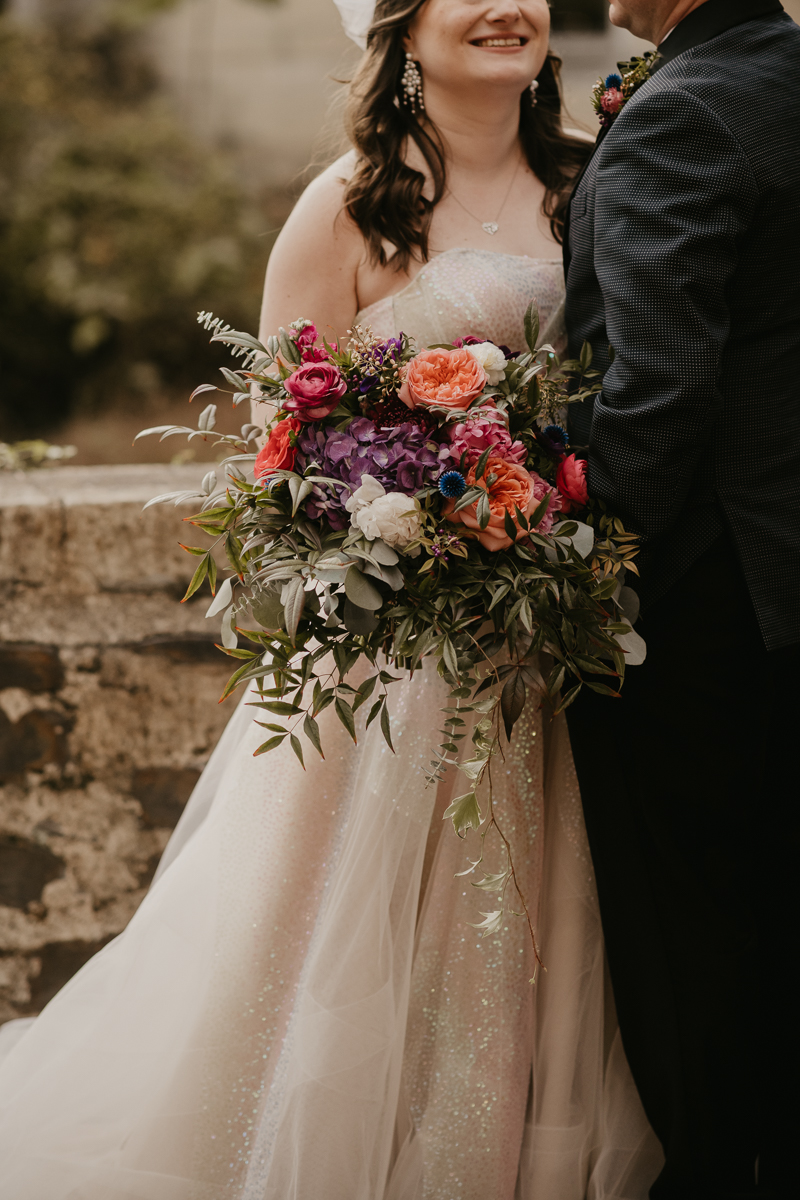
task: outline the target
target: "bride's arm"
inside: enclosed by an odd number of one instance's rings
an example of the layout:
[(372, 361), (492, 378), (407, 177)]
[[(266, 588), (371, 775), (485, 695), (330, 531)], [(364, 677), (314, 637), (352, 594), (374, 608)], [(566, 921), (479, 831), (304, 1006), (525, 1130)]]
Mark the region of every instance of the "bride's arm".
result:
[[(301, 197), (280, 234), (271, 253), (265, 279), (259, 334), (262, 341), (295, 319), (310, 319), (329, 341), (344, 338), (353, 324), (358, 309), (357, 273), (364, 256), (364, 242), (357, 228), (342, 210), (345, 182), (353, 167), (353, 154), (348, 154), (336, 162), (311, 183)], [(269, 412), (269, 405), (253, 403), (252, 422), (262, 425)]]

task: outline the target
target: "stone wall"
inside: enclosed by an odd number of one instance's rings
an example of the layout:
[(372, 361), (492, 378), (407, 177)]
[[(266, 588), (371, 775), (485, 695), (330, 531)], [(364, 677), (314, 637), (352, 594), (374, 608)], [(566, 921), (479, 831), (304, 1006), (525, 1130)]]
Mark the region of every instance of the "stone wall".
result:
[(197, 486), (202, 466), (68, 467), (0, 477), (0, 1020), (36, 1012), (97, 949), (124, 928), (142, 898), (170, 832), (236, 701), (217, 702), (232, 663), (214, 647), (215, 623), (204, 618), (210, 597), (207, 588), (185, 605), (179, 603), (195, 563), (179, 547), (181, 512), (170, 505), (141, 512), (144, 501), (161, 492)]

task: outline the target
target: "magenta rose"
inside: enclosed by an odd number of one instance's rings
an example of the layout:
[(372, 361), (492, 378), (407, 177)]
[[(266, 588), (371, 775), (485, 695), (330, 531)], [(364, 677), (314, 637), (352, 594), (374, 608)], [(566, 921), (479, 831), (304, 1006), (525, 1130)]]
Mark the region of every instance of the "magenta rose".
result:
[(303, 364), (284, 381), (284, 386), (290, 397), (284, 403), (284, 408), (294, 414), (301, 420), (307, 422), (323, 419), (333, 412), (347, 389), (346, 382), (337, 367), (327, 362)]
[(586, 478), (587, 460), (579, 459), (573, 454), (564, 458), (557, 468), (556, 485), (562, 498), (562, 507), (564, 512), (568, 512), (575, 508), (584, 508), (588, 502), (588, 494)]

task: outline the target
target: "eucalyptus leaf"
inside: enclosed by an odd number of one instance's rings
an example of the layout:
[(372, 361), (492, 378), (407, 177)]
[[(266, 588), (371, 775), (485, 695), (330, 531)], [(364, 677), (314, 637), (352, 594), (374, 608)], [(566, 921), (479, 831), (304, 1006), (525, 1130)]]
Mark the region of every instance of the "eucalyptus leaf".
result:
[(352, 566), (348, 569), (345, 581), (345, 592), (350, 602), (359, 608), (371, 610), (379, 610), (383, 604), (383, 597), (378, 590), (357, 567)]
[(378, 627), (379, 620), (374, 610), (363, 608), (353, 604), (348, 597), (345, 602), (342, 618), (345, 628), (351, 633), (367, 637)]
[(274, 632), (281, 628), (284, 620), (284, 610), (280, 598), (280, 593), (277, 586), (271, 585), (254, 593), (249, 602), (249, 608), (256, 622), (266, 630)]
[(626, 666), (631, 667), (640, 665), (645, 661), (647, 651), (646, 644), (643, 638), (631, 627), (628, 633), (615, 635), (615, 640), (625, 654)]
[(381, 564), (387, 566), (395, 566), (399, 560), (399, 556), (397, 552), (385, 542), (381, 539), (377, 539), (370, 543), (370, 550), (374, 558)]
[(638, 594), (631, 588), (622, 585), (616, 598), (616, 601), (625, 617), (631, 625), (635, 625), (639, 615), (640, 607), (640, 602)]

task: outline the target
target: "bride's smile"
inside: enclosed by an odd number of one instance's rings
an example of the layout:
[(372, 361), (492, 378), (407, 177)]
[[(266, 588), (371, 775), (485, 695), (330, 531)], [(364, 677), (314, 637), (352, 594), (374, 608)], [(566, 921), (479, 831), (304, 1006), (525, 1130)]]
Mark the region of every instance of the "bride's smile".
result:
[(501, 38), (495, 37), (472, 39), (470, 44), (479, 48), (488, 49), (511, 49), (520, 48), (527, 44), (528, 39), (519, 36)]
[(448, 93), (470, 108), (487, 103), (494, 107), (503, 95), (513, 106), (521, 92), (538, 74), (547, 52), (550, 24), (548, 7), (544, 0), (497, 0), (493, 3), (486, 0), (426, 0), (410, 23), (406, 46), (418, 62), (434, 107), (441, 101), (440, 92)]

